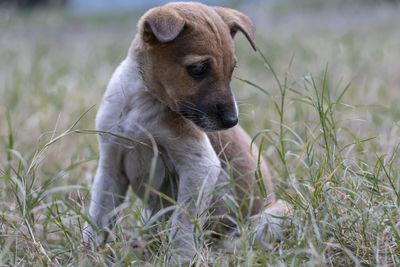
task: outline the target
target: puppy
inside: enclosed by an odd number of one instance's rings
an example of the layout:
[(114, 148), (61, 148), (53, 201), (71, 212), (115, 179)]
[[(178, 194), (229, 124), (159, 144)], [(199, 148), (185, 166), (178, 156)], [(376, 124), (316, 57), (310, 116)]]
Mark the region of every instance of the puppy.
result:
[[(160, 199), (158, 191), (179, 203), (170, 216), (171, 229), (169, 235), (176, 248), (176, 254), (187, 260), (193, 257), (196, 250), (194, 232), (204, 227), (207, 213), (219, 217), (222, 225), (227, 227), (234, 226), (230, 218), (239, 212), (228, 207), (238, 207), (244, 216), (255, 215), (252, 219), (260, 240), (266, 227), (270, 227), (277, 234), (281, 227), (271, 225), (282, 222), (274, 216), (284, 216), (287, 212), (287, 205), (275, 201), (270, 175), (263, 159), (258, 163), (256, 149), (250, 150), (251, 139), (238, 124), (238, 109), (230, 87), (231, 77), (236, 64), (232, 39), (238, 31), (242, 32), (255, 50), (254, 27), (250, 19), (243, 14), (232, 9), (208, 6), (193, 2), (177, 2), (149, 10), (138, 22), (138, 31), (131, 45), (127, 56), (113, 74), (97, 114), (96, 129), (102, 133), (98, 135), (100, 158), (92, 190), (90, 209), (90, 216), (99, 229), (103, 229), (100, 235), (88, 224), (84, 238), (89, 243), (104, 241), (108, 233), (104, 229), (108, 226), (114, 209), (122, 202), (129, 184), (137, 196), (146, 199), (148, 208), (154, 212), (171, 204), (165, 197)], [(170, 179), (170, 173), (176, 173), (177, 179)], [(260, 174), (257, 180), (254, 174), (256, 170)]]

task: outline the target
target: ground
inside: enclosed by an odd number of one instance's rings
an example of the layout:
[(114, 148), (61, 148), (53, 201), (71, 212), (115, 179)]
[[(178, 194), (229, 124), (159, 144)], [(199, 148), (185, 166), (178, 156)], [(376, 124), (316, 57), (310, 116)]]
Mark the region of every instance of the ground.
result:
[[(302, 5), (288, 1), (281, 4), (246, 5), (237, 7), (251, 16), (257, 26), (256, 41), (259, 53), (254, 53), (244, 37), (238, 34), (235, 42), (238, 64), (232, 86), (240, 107), (240, 123), (262, 148), (262, 153), (268, 160), (273, 175), (277, 196), (293, 205), (285, 238), (267, 250), (254, 244), (252, 229), (246, 228), (246, 223), (238, 220), (244, 242), (235, 250), (228, 250), (204, 237), (208, 245), (199, 248), (199, 257), (195, 259), (197, 266), (209, 266), (322, 265), (398, 265), (400, 261), (400, 191), (398, 154), (400, 110), (400, 26), (399, 5), (379, 3), (325, 4)], [(142, 218), (143, 205), (131, 192), (122, 207), (112, 241), (102, 249), (93, 250), (80, 245), (83, 224), (87, 219), (88, 189), (92, 182), (98, 158), (96, 136), (88, 130), (94, 129), (94, 117), (107, 83), (114, 69), (126, 55), (140, 12), (117, 14), (91, 14), (75, 13), (65, 10), (39, 10), (21, 13), (1, 10), (0, 17), (0, 159), (0, 261), (7, 265), (89, 265), (93, 261), (109, 265), (166, 265), (169, 246), (164, 225), (158, 225), (159, 234), (153, 237), (146, 229), (152, 225)]]

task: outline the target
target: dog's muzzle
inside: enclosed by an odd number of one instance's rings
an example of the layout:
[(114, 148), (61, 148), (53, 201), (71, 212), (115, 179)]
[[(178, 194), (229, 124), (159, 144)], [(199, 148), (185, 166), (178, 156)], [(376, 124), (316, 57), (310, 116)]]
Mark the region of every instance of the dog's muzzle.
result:
[(238, 116), (236, 108), (230, 108), (225, 105), (219, 103), (212, 105), (201, 106), (186, 102), (179, 102), (179, 114), (193, 122), (197, 126), (201, 129), (205, 131), (216, 131), (221, 130), (228, 129), (234, 126), (238, 123)]

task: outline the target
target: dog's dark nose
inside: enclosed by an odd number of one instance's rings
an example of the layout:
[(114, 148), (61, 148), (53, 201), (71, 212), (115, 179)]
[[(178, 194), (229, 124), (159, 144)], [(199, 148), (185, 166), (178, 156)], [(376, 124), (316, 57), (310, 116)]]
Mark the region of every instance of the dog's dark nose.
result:
[(234, 126), (238, 123), (238, 118), (236, 114), (224, 114), (221, 118), (221, 123), (224, 128), (230, 128)]
[(238, 122), (238, 117), (236, 113), (237, 112), (228, 111), (226, 107), (227, 106), (225, 106), (221, 104), (217, 104), (216, 106), (217, 110), (218, 118), (219, 116), (221, 126), (226, 129), (235, 126)]

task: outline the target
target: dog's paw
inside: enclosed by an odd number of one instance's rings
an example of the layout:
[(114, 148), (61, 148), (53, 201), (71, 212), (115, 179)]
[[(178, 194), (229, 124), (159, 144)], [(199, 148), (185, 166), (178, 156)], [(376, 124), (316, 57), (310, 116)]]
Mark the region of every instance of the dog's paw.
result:
[(270, 205), (260, 213), (252, 216), (250, 219), (248, 232), (240, 234), (238, 229), (231, 231), (223, 242), (223, 247), (231, 251), (236, 250), (243, 246), (246, 240), (252, 240), (254, 237), (255, 242), (266, 250), (271, 250), (274, 246), (271, 244), (279, 240), (283, 237), (285, 228), (289, 225), (289, 221), (287, 217), (290, 214), (291, 210), (290, 206), (285, 201), (279, 200), (278, 201)]
[(100, 246), (104, 241), (104, 238), (96, 232), (96, 231), (90, 224), (86, 223), (83, 229), (82, 236), (82, 242), (85, 246), (92, 247), (92, 248)]
[(245, 236), (241, 236), (238, 229), (236, 229), (234, 230), (229, 232), (227, 236), (223, 241), (223, 248), (229, 250), (227, 251), (232, 251), (239, 250), (244, 244), (246, 240), (246, 238)]
[(289, 225), (289, 221), (287, 217), (290, 213), (291, 209), (288, 203), (279, 199), (278, 201), (270, 205), (259, 214), (252, 216), (250, 220), (252, 227), (256, 233), (255, 239), (260, 245), (267, 249), (271, 248), (270, 244), (281, 239), (283, 237), (285, 228)]
[(170, 266), (179, 266), (187, 264), (191, 265), (190, 263), (192, 262), (196, 254), (196, 253), (193, 249), (183, 248), (177, 248), (172, 250), (170, 256), (171, 256), (169, 262)]

